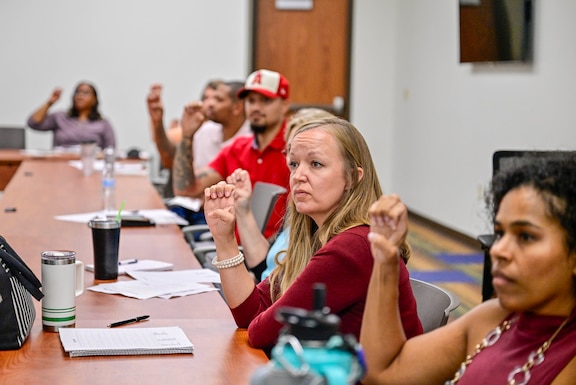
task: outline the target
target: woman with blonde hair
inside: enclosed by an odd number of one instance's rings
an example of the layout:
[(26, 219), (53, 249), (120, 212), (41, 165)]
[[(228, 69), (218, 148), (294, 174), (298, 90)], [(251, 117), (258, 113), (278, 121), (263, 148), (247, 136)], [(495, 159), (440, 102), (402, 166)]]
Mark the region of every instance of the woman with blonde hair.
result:
[[(226, 178), (227, 182), (235, 186), (234, 196), (235, 200), (235, 216), (239, 237), (242, 244), (247, 267), (253, 272), (257, 283), (268, 277), (278, 261), (283, 259), (287, 248), (289, 229), (284, 223), (279, 231), (269, 239), (265, 238), (258, 226), (250, 206), (252, 194), (252, 184), (248, 170), (238, 169)], [(315, 108), (301, 108), (290, 117), (285, 130), (285, 139), (287, 144), (296, 128), (312, 120), (324, 118), (333, 118), (337, 117), (323, 109)]]
[[(274, 318), (278, 309), (286, 306), (311, 309), (314, 283), (323, 283), (326, 287), (326, 306), (341, 319), (341, 332), (359, 337), (368, 284), (373, 261), (367, 236), (369, 229), (368, 208), (382, 193), (368, 146), (359, 131), (347, 121), (335, 117), (311, 121), (295, 129), (288, 144), (287, 160), (290, 171), (290, 193), (287, 224), (291, 230), (285, 257), (267, 279), (256, 285), (245, 267), (243, 254), (239, 252), (234, 233), (234, 185), (221, 182), (205, 190), (205, 214), (218, 251), (213, 263), (220, 271), (223, 292), (238, 326), (248, 328), (249, 340), (253, 347), (270, 348), (275, 344), (282, 325)], [(422, 332), (406, 268), (402, 262), (399, 269), (401, 277), (399, 283), (401, 318), (406, 335), (413, 336)], [(405, 244), (405, 235), (398, 240), (399, 247)]]

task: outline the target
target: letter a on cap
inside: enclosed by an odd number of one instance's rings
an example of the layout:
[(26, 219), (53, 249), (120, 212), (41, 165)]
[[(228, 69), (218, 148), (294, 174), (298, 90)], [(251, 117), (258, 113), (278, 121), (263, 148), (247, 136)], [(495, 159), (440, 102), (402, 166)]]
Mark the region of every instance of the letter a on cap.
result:
[(258, 71), (253, 78), (251, 84), (262, 84), (262, 75), (260, 71)]

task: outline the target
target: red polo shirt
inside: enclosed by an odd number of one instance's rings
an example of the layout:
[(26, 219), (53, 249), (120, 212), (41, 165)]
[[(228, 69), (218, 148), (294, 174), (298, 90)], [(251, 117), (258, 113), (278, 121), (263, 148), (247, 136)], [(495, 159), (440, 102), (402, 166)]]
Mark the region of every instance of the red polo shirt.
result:
[[(258, 147), (256, 139), (254, 135), (236, 138), (230, 145), (224, 147), (214, 159), (210, 162), (209, 167), (213, 169), (225, 178), (238, 168), (242, 168), (249, 172), (252, 184), (258, 181), (273, 183), (284, 187), (289, 190), (289, 170), (286, 163), (286, 158), (283, 152), (286, 145), (284, 138), (284, 133), (286, 124), (284, 123), (283, 127), (270, 144), (262, 151)], [(271, 216), (264, 234), (267, 238), (274, 234), (280, 227), (285, 214), (287, 194), (283, 194), (278, 200)]]

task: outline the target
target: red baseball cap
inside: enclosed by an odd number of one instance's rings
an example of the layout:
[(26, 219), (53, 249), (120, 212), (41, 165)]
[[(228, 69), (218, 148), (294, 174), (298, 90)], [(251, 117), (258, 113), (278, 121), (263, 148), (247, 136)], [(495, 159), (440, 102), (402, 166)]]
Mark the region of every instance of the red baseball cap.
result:
[(280, 73), (264, 69), (260, 69), (250, 74), (247, 79), (243, 88), (239, 90), (238, 95), (239, 98), (244, 98), (248, 92), (253, 91), (270, 98), (276, 98), (280, 97), (286, 100), (289, 96), (289, 81)]

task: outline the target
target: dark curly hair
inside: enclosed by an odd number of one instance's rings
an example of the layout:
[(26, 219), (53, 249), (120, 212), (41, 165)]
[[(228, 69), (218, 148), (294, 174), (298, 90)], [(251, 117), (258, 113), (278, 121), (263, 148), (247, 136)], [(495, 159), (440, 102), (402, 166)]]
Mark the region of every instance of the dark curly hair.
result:
[(78, 83), (72, 96), (72, 105), (68, 111), (68, 116), (77, 118), (79, 115), (79, 113), (75, 106), (74, 102), (74, 98), (80, 86), (85, 85), (91, 88), (95, 98), (95, 103), (92, 107), (88, 118), (90, 121), (94, 121), (101, 120), (102, 117), (98, 109), (99, 104), (97, 92), (95, 86), (88, 82), (85, 81)]
[(569, 253), (576, 251), (576, 153), (560, 151), (556, 152), (529, 152), (522, 156), (510, 160), (510, 165), (497, 173), (492, 180), (486, 202), (493, 222), (494, 221), (502, 200), (507, 193), (517, 188), (525, 186), (534, 188), (540, 195), (545, 203), (548, 215), (552, 218), (557, 220), (565, 231), (565, 240), (567, 249)]

